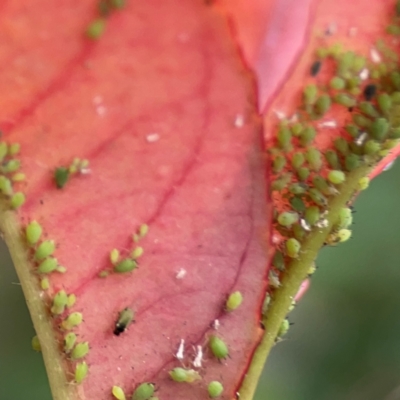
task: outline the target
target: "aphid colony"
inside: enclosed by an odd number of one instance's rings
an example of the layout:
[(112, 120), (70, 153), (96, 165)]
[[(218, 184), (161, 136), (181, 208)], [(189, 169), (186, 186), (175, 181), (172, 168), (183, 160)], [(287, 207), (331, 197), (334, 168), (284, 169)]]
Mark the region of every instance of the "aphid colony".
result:
[[(352, 211), (345, 203), (332, 214), (330, 205), (349, 183), (353, 189), (347, 200), (358, 191), (368, 187), (369, 180), (366, 174), (400, 142), (400, 67), (397, 54), (380, 39), (370, 55), (372, 61), (351, 51), (342, 51), (339, 45), (317, 49), (317, 60), (309, 67), (312, 79), (318, 76), (318, 84), (312, 83), (306, 85), (302, 94), (302, 104), (294, 119), (280, 121), (277, 130), (276, 141), (269, 150), (274, 178), (271, 185), (272, 197), (276, 205), (273, 216), (276, 248), (269, 274), (269, 292), (266, 296), (263, 308), (263, 315), (267, 314), (274, 290), (280, 288), (280, 276), (294, 261), (301, 260), (303, 243), (315, 231), (325, 234), (325, 244), (332, 245), (348, 240), (351, 236)], [(344, 126), (340, 128), (341, 136), (336, 138), (330, 146), (322, 152), (315, 145), (319, 127), (325, 127), (318, 121), (325, 117), (332, 107), (339, 113), (341, 107), (345, 116)], [(320, 76), (326, 64), (328, 70), (334, 69), (334, 77)], [(364, 171), (364, 176), (353, 182), (356, 171)], [(287, 332), (288, 323), (283, 321), (280, 332)], [(381, 53), (385, 62), (378, 62)], [(396, 5), (400, 11), (400, 2)], [(394, 31), (393, 26), (387, 31)], [(309, 269), (314, 272), (315, 266)], [(399, 26), (395, 32), (400, 32)]]
[(7, 198), (9, 206), (13, 209), (17, 209), (25, 203), (25, 196), (23, 192), (18, 191), (14, 191), (14, 186), (25, 180), (25, 174), (18, 172), (21, 165), (20, 161), (15, 156), (20, 152), (20, 145), (17, 143), (8, 144), (4, 141), (0, 141), (0, 194)]

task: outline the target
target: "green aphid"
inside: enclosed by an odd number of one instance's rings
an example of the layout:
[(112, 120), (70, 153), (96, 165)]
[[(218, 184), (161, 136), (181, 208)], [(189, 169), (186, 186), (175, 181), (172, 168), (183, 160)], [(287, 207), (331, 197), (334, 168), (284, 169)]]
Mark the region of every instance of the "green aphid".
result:
[(349, 145), (347, 141), (344, 138), (340, 137), (336, 139), (335, 138), (334, 145), (335, 147), (338, 152), (342, 155), (347, 155), (349, 151)]
[(7, 155), (8, 151), (8, 146), (6, 142), (0, 142), (0, 162), (3, 161), (4, 157)]
[(122, 388), (118, 386), (113, 386), (112, 389), (112, 395), (113, 395), (115, 399), (120, 400), (126, 400), (126, 397), (124, 392)]
[(345, 181), (346, 177), (345, 173), (343, 171), (337, 170), (333, 170), (328, 173), (328, 180), (332, 183), (336, 185), (342, 184)]
[(302, 166), (305, 160), (304, 154), (299, 152), (297, 152), (293, 154), (291, 162), (293, 167), (296, 169)]
[(315, 104), (315, 109), (317, 113), (319, 116), (323, 116), (330, 108), (332, 103), (331, 100), (330, 96), (326, 94), (322, 94), (317, 100)]
[(342, 77), (347, 79), (347, 78), (351, 77), (351, 69), (352, 69), (355, 57), (355, 53), (350, 51), (348, 51), (339, 56), (338, 63), (338, 74)]
[(297, 169), (297, 175), (300, 181), (306, 181), (310, 174), (310, 170), (308, 168), (304, 167), (301, 167)]
[(26, 199), (24, 193), (20, 192), (18, 192), (13, 195), (12, 196), (10, 202), (11, 208), (16, 209), (17, 209), (23, 205), (25, 203)]
[(325, 152), (325, 158), (330, 167), (336, 170), (340, 170), (340, 162), (337, 153), (333, 150), (330, 149)]
[(127, 258), (129, 259), (125, 259), (120, 262), (114, 267), (114, 271), (118, 273), (125, 273), (133, 271), (136, 267), (137, 269), (137, 262), (134, 260)]
[(35, 252), (35, 256), (34, 256), (36, 260), (41, 260), (46, 258), (53, 254), (55, 249), (55, 242), (52, 240), (48, 240), (43, 242), (37, 247), (37, 248)]
[(39, 240), (42, 234), (42, 228), (40, 224), (36, 221), (32, 221), (27, 225), (26, 230), (26, 236), (27, 242), (31, 245), (32, 245), (36, 244)]
[(71, 331), (64, 336), (64, 348), (63, 348), (65, 353), (69, 354), (75, 345), (77, 339), (77, 335)]
[(84, 357), (88, 354), (89, 350), (89, 343), (87, 342), (83, 342), (76, 344), (76, 345), (73, 349), (70, 356), (72, 358), (70, 359), (76, 360)]
[(314, 171), (318, 171), (321, 169), (322, 165), (322, 161), (321, 152), (315, 148), (309, 148), (306, 152), (305, 156), (307, 161), (308, 161), (310, 168)]
[(278, 335), (277, 333), (278, 338), (280, 338), (286, 334), (287, 334), (288, 331), (290, 327), (290, 324), (288, 320), (286, 318), (282, 323), (278, 331)]
[(345, 88), (346, 84), (345, 80), (341, 78), (336, 76), (331, 79), (329, 83), (330, 87), (336, 90), (342, 90)]
[(283, 271), (285, 268), (285, 262), (283, 253), (279, 250), (276, 250), (272, 261), (272, 265), (280, 271)]
[(18, 172), (14, 174), (11, 179), (12, 179), (13, 182), (21, 182), (25, 180), (26, 179), (26, 175), (24, 173)]
[(119, 250), (114, 248), (110, 253), (110, 260), (113, 265), (116, 265), (118, 262), (120, 255), (120, 254)]
[(285, 244), (286, 252), (287, 256), (291, 258), (297, 258), (301, 249), (301, 245), (299, 241), (298, 240), (294, 238), (291, 238), (287, 240)]
[(4, 194), (2, 195), (11, 196), (13, 193), (12, 185), (11, 180), (2, 175), (0, 175), (0, 193)]
[(50, 287), (50, 283), (48, 278), (45, 278), (41, 279), (40, 285), (42, 290), (48, 290)]
[(279, 215), (277, 219), (278, 223), (282, 226), (288, 227), (292, 225), (297, 222), (298, 222), (299, 218), (299, 217), (298, 213), (288, 211), (290, 212), (283, 212), (280, 214)]
[(59, 290), (54, 297), (53, 302), (51, 309), (52, 314), (59, 315), (63, 313), (64, 312), (67, 305), (68, 299), (67, 293), (63, 290)]
[(76, 303), (76, 299), (77, 299), (75, 294), (70, 294), (69, 296), (68, 294), (67, 305), (65, 305), (69, 308), (70, 308)]
[(9, 145), (8, 150), (8, 155), (10, 156), (14, 156), (20, 152), (20, 144), (18, 143), (13, 143)]
[(211, 335), (209, 339), (209, 345), (210, 349), (214, 356), (218, 359), (222, 359), (226, 358), (229, 354), (229, 352), (228, 348), (226, 344), (222, 339), (215, 335)]
[(319, 221), (320, 217), (320, 211), (318, 207), (316, 206), (310, 206), (309, 208), (308, 206), (305, 212), (304, 218), (309, 225), (312, 226), (316, 224)]
[(114, 332), (113, 330), (114, 335), (118, 336), (125, 331), (128, 327), (134, 320), (134, 313), (132, 309), (128, 307), (126, 307), (120, 312), (117, 320), (115, 323)]
[(11, 173), (17, 171), (20, 167), (21, 164), (19, 160), (13, 159), (4, 164), (1, 168), (2, 172), (7, 173)]
[(294, 196), (289, 201), (290, 204), (292, 208), (296, 211), (300, 213), (302, 213), (305, 211), (306, 207), (305, 203), (304, 202), (300, 197)]
[(89, 39), (96, 40), (100, 38), (104, 32), (106, 27), (106, 21), (102, 18), (100, 18), (95, 20), (90, 24), (86, 30), (86, 35)]
[(61, 327), (66, 330), (70, 330), (79, 325), (82, 323), (83, 319), (82, 313), (78, 312), (73, 312), (61, 323)]
[(285, 173), (279, 178), (272, 182), (271, 187), (272, 190), (275, 191), (280, 191), (284, 189), (289, 183), (292, 177), (292, 174), (288, 173)]
[(353, 114), (352, 117), (353, 122), (359, 127), (362, 128), (367, 128), (371, 125), (372, 121), (368, 118), (365, 116), (361, 114)]
[[(396, 90), (400, 90), (400, 73), (396, 71), (394, 71), (390, 73), (390, 79), (393, 85), (396, 89)], [(400, 26), (399, 29), (400, 31)]]
[(391, 93), (391, 99), (393, 104), (400, 104), (400, 92), (398, 91)]
[(224, 389), (222, 384), (218, 381), (213, 381), (209, 383), (208, 388), (208, 394), (210, 398), (216, 398), (221, 396), (223, 392)]
[(289, 190), (292, 194), (299, 195), (304, 194), (308, 189), (308, 185), (305, 184), (300, 182), (301, 183), (294, 183), (290, 184), (289, 189)]
[(353, 220), (352, 211), (350, 208), (344, 207), (339, 211), (339, 216), (338, 221), (336, 225), (339, 229), (347, 228), (352, 224)]
[(310, 126), (306, 126), (308, 127), (305, 127), (299, 137), (300, 144), (304, 147), (305, 147), (311, 144), (313, 141), (316, 135), (316, 131), (314, 127)]
[(66, 273), (67, 269), (66, 267), (62, 266), (57, 266), (56, 271), (60, 273)]
[(385, 93), (382, 93), (377, 96), (377, 102), (381, 111), (386, 114), (388, 114), (389, 113), (392, 106), (392, 100), (389, 94)]
[(388, 121), (384, 118), (376, 118), (372, 123), (369, 129), (371, 136), (375, 139), (379, 141), (381, 141), (387, 136), (389, 129), (390, 126)]
[[(359, 89), (361, 84), (361, 79), (358, 77), (351, 77), (347, 79), (346, 84), (347, 89), (350, 90), (351, 94), (352, 94), (356, 95), (360, 93), (360, 91)], [(356, 90), (357, 88), (358, 90)]]
[(352, 234), (351, 230), (347, 229), (341, 229), (337, 232), (331, 233), (328, 237), (326, 243), (331, 245), (334, 244), (341, 243), (346, 241), (350, 238)]
[(283, 170), (286, 165), (286, 159), (284, 156), (280, 155), (279, 155), (275, 157), (273, 161), (273, 171), (275, 174), (279, 173)]
[(293, 225), (292, 229), (295, 240), (296, 239), (300, 241), (302, 241), (306, 235), (306, 233), (302, 226), (299, 224), (297, 223)]
[(299, 136), (303, 129), (303, 125), (299, 122), (295, 123), (291, 126), (291, 129), (293, 136)]
[(315, 188), (317, 189), (325, 195), (328, 195), (332, 194), (332, 190), (328, 183), (327, 182), (322, 176), (318, 175), (317, 175), (315, 176), (314, 176), (312, 181)]
[(359, 167), (361, 163), (360, 158), (360, 157), (354, 154), (348, 154), (345, 159), (345, 169), (350, 172), (351, 171)]
[(48, 258), (47, 258), (40, 263), (37, 269), (38, 273), (43, 274), (47, 274), (52, 272), (56, 270), (58, 265), (58, 262), (56, 258), (50, 257)]
[(196, 371), (192, 369), (186, 369), (178, 367), (170, 371), (169, 374), (172, 380), (176, 382), (181, 382), (192, 383), (198, 380), (202, 380), (200, 374)]
[(367, 189), (369, 187), (370, 179), (369, 177), (362, 177), (364, 178), (360, 178), (358, 184), (358, 188), (360, 191), (363, 190)]
[(39, 339), (37, 335), (36, 335), (32, 337), (31, 344), (33, 350), (37, 352), (41, 352), (41, 345)]
[(303, 96), (304, 102), (306, 105), (313, 105), (315, 102), (317, 98), (318, 90), (317, 86), (314, 84), (310, 84), (306, 86), (303, 92)]
[(132, 400), (148, 400), (151, 398), (154, 393), (155, 389), (155, 385), (152, 383), (146, 382), (141, 384), (137, 387), (133, 393), (132, 398)]
[(317, 205), (325, 207), (327, 204), (327, 200), (325, 196), (317, 189), (315, 188), (311, 188), (308, 193), (310, 198), (314, 201)]
[(350, 107), (354, 107), (356, 104), (357, 103), (355, 98), (344, 93), (339, 93), (334, 96), (334, 101), (339, 104), (349, 108)]
[(132, 259), (134, 259), (135, 260), (143, 255), (144, 251), (143, 247), (137, 246), (139, 247), (137, 247), (132, 251), (130, 255), (131, 255)]
[(290, 150), (292, 147), (291, 141), (292, 139), (292, 134), (289, 128), (287, 127), (281, 127), (278, 132), (277, 135), (278, 144), (280, 148), (286, 151)]
[(56, 186), (58, 189), (62, 189), (68, 181), (69, 179), (70, 174), (68, 169), (64, 167), (59, 167), (55, 169), (54, 174), (54, 179)]
[(242, 303), (243, 301), (243, 296), (241, 292), (240, 291), (236, 291), (232, 293), (231, 293), (228, 298), (225, 305), (225, 310), (229, 312), (236, 310)]
[(146, 224), (141, 224), (139, 228), (139, 233), (138, 231), (140, 238), (143, 238), (148, 234), (149, 230), (149, 226)]
[(378, 153), (381, 149), (382, 148), (380, 143), (374, 140), (369, 140), (365, 142), (364, 147), (364, 153), (367, 155), (373, 155), (378, 154)]
[(376, 118), (380, 116), (380, 114), (376, 108), (370, 102), (366, 101), (364, 102), (360, 102), (359, 107), (362, 112), (368, 116), (374, 118)]
[(355, 55), (353, 61), (352, 66), (352, 70), (357, 73), (358, 73), (365, 67), (366, 63), (366, 58), (360, 55)]
[(85, 379), (88, 373), (88, 369), (89, 369), (87, 364), (84, 360), (83, 362), (79, 363), (76, 364), (75, 371), (75, 382), (79, 384)]

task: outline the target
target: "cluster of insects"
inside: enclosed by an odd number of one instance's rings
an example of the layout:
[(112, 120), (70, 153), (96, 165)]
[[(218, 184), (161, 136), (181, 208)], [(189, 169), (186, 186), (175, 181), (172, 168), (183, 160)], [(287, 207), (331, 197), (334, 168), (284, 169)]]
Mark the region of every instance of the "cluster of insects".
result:
[(17, 143), (8, 143), (4, 141), (0, 141), (0, 193), (8, 199), (9, 205), (12, 209), (17, 209), (25, 203), (25, 196), (23, 192), (19, 191), (14, 191), (16, 184), (25, 180), (25, 174), (18, 172), (21, 165), (20, 161), (16, 157), (20, 151), (20, 145)]

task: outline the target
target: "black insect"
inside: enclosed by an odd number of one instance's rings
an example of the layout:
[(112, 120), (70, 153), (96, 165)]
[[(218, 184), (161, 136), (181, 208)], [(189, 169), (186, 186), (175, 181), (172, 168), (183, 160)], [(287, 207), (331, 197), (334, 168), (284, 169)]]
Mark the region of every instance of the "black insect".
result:
[(312, 65), (310, 69), (310, 72), (311, 76), (316, 76), (320, 71), (322, 65), (321, 61), (317, 60)]
[(118, 336), (125, 331), (130, 324), (134, 319), (134, 314), (133, 310), (129, 308), (124, 308), (119, 314), (119, 316), (115, 324), (114, 335)]
[(364, 89), (364, 91), (363, 93), (366, 101), (371, 101), (374, 96), (376, 95), (377, 89), (376, 85), (372, 84), (368, 84)]

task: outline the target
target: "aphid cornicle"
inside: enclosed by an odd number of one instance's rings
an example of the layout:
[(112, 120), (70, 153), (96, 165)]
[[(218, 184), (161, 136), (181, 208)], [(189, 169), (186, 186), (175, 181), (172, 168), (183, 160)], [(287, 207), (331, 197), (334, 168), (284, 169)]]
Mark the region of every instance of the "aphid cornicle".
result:
[(113, 330), (114, 335), (118, 336), (125, 331), (130, 324), (130, 323), (134, 321), (134, 314), (133, 310), (127, 307), (120, 312), (117, 321), (116, 320), (114, 331)]

